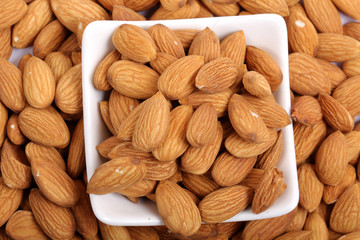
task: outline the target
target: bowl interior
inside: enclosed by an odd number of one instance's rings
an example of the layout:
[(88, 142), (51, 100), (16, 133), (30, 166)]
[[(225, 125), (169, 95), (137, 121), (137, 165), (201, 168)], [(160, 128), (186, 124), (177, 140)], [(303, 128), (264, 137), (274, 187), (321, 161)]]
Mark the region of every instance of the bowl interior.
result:
[[(227, 35), (239, 30), (243, 30), (248, 44), (258, 47), (268, 52), (277, 62), (282, 70), (284, 78), (281, 86), (275, 94), (276, 100), (290, 113), (290, 100), (288, 66), (288, 53), (287, 32), (285, 22), (280, 16), (269, 14), (263, 15), (241, 16), (195, 19), (126, 22), (120, 21), (99, 21), (89, 24), (84, 32), (82, 48), (83, 92), (84, 120), (86, 161), (88, 180), (92, 176), (96, 168), (104, 161), (97, 152), (96, 146), (110, 135), (99, 114), (99, 102), (107, 97), (107, 93), (95, 89), (92, 82), (93, 76), (98, 63), (105, 57), (107, 53), (114, 49), (111, 39), (112, 35), (116, 28), (125, 23), (137, 25), (145, 29), (155, 24), (161, 23), (172, 29), (197, 29), (201, 30), (208, 27), (214, 31), (221, 40)], [(154, 203), (149, 200), (141, 199), (138, 204), (134, 204), (124, 197), (118, 194), (96, 195), (90, 195), (92, 207), (97, 218), (106, 224), (130, 226), (153, 225), (162, 225), (163, 223)], [(297, 182), (297, 177), (292, 124), (283, 129), (284, 144), (281, 158), (277, 166), (283, 171), (287, 188), (271, 208), (260, 214), (252, 214), (250, 207), (227, 221), (241, 221), (275, 217), (287, 213), (296, 207), (299, 196)]]

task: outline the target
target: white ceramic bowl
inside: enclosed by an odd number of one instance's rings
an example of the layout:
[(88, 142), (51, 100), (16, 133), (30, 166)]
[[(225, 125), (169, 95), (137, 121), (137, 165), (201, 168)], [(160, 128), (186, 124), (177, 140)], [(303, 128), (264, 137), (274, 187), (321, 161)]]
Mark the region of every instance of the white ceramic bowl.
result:
[[(188, 28), (201, 30), (208, 27), (217, 33), (218, 37), (222, 39), (229, 34), (239, 30), (243, 30), (247, 41), (247, 45), (253, 45), (267, 51), (277, 62), (281, 68), (284, 78), (279, 90), (275, 94), (276, 100), (290, 113), (290, 100), (288, 68), (288, 47), (286, 26), (282, 17), (270, 14), (263, 15), (195, 19), (129, 22), (126, 23), (137, 25), (145, 29), (155, 24), (160, 23), (167, 26), (171, 29), (181, 29)], [(83, 76), (83, 97), (86, 161), (88, 180), (92, 176), (96, 168), (104, 161), (98, 153), (95, 147), (109, 136), (107, 129), (101, 118), (99, 111), (99, 102), (109, 96), (105, 92), (99, 91), (94, 88), (92, 81), (95, 70), (98, 64), (114, 47), (111, 40), (112, 35), (116, 28), (125, 22), (121, 21), (99, 21), (89, 24), (84, 33), (82, 46)], [(124, 197), (118, 194), (96, 195), (90, 194), (93, 210), (98, 219), (107, 224), (128, 226), (155, 225), (162, 225), (163, 223), (154, 203), (146, 199), (141, 199), (138, 204), (134, 204)], [(248, 208), (227, 221), (241, 221), (276, 217), (287, 213), (297, 206), (299, 196), (298, 187), (292, 125), (288, 125), (283, 131), (284, 141), (283, 152), (277, 167), (283, 171), (287, 187), (283, 194), (279, 197), (272, 207), (260, 214), (253, 214), (250, 208)]]

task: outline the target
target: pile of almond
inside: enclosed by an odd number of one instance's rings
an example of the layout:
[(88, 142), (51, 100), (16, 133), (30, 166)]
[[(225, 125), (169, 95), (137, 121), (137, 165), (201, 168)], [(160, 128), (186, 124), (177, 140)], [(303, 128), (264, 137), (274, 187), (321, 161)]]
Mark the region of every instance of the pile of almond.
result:
[[(243, 239), (360, 239), (360, 160), (360, 126), (354, 120), (360, 113), (360, 22), (360, 2), (355, 0), (266, 0), (10, 0), (2, 2), (0, 10), (0, 132), (1, 162), (0, 193), (0, 239)], [(122, 169), (134, 172), (133, 178), (123, 178), (119, 184), (130, 186), (118, 191), (133, 201), (143, 194), (157, 203), (161, 214), (168, 226), (144, 227), (114, 227), (99, 222), (94, 216), (86, 190), (87, 178), (85, 173), (81, 75), (81, 38), (86, 25), (93, 21), (109, 19), (120, 20), (173, 19), (255, 14), (275, 13), (284, 17), (288, 26), (290, 81), (293, 96), (292, 112), (300, 194), (299, 207), (287, 214), (277, 218), (244, 222), (218, 223), (249, 204), (247, 197), (240, 201), (236, 196), (252, 195), (252, 211), (261, 213), (284, 188), (281, 174), (275, 167), (282, 141), (281, 131), (268, 130), (280, 127), (268, 125), (273, 116), (280, 120), (271, 123), (285, 126), (288, 122), (274, 111), (267, 118), (264, 103), (274, 104), (271, 93), (276, 90), (276, 81), (266, 73), (275, 73), (273, 66), (263, 72), (250, 64), (258, 62), (269, 65), (269, 60), (259, 60), (259, 56), (269, 56), (245, 44), (235, 47), (243, 50), (245, 62), (236, 62), (232, 72), (237, 76), (235, 82), (223, 78), (221, 91), (212, 81), (206, 82), (202, 76), (227, 64), (223, 57), (233, 59), (231, 55), (221, 55), (222, 50), (238, 54), (234, 50), (222, 48), (224, 40), (220, 43), (220, 54), (213, 58), (214, 48), (209, 47), (190, 49), (197, 37), (212, 37), (210, 28), (200, 32), (191, 30), (170, 32), (159, 26), (148, 32), (155, 45), (139, 45), (143, 48), (152, 49), (146, 57), (132, 58), (130, 52), (138, 49), (121, 49), (124, 39), (114, 37), (117, 49), (110, 53), (99, 66), (94, 81), (96, 87), (105, 91), (112, 89), (109, 100), (100, 103), (101, 114), (114, 136), (98, 147), (99, 152), (111, 160), (105, 163), (97, 175), (121, 173)], [(116, 81), (122, 67), (146, 77), (139, 88), (128, 88)], [(188, 66), (193, 73), (197, 72), (193, 85), (179, 85), (178, 80), (171, 77), (173, 63), (178, 67)], [(157, 35), (160, 30), (170, 34), (165, 37), (173, 39), (187, 51), (188, 55), (178, 49), (172, 52), (158, 49), (163, 32)], [(33, 46), (33, 54), (25, 54), (17, 66), (8, 62), (14, 48), (24, 48)], [(188, 150), (192, 159), (199, 154), (215, 155), (215, 163), (194, 164), (183, 159)], [(253, 114), (244, 122), (230, 116), (251, 109), (263, 122), (254, 121)], [(265, 145), (270, 138), (272, 146), (258, 157), (248, 147)], [(178, 215), (186, 218), (170, 218), (169, 207), (186, 205)], [(182, 134), (178, 144), (172, 145), (167, 136), (175, 138), (185, 123), (189, 126)], [(156, 128), (146, 124), (150, 118), (160, 126), (155, 136), (144, 130)], [(111, 191), (92, 184), (88, 185), (87, 191)], [(348, 16), (351, 22), (344, 25), (341, 21), (339, 10)], [(240, 203), (241, 207), (223, 212), (228, 204)], [(210, 144), (215, 145), (203, 152), (198, 151)], [(123, 111), (119, 119), (111, 112)], [(242, 175), (223, 174), (234, 170)], [(229, 119), (220, 126), (217, 119)], [(232, 142), (244, 143), (245, 147), (240, 147)], [(207, 223), (200, 226), (200, 216)], [(241, 31), (232, 35), (241, 38)], [(171, 204), (163, 199), (175, 199)], [(226, 202), (217, 201), (232, 197)], [(174, 162), (181, 155), (181, 162)], [(278, 190), (271, 193), (267, 188)]]

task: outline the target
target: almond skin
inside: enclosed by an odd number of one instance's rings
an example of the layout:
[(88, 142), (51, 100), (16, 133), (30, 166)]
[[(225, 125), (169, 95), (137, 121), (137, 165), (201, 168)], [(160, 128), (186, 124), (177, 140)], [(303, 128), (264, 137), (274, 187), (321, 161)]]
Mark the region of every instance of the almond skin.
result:
[(227, 36), (224, 40), (221, 41), (220, 46), (220, 56), (229, 58), (237, 65), (235, 66), (240, 66), (244, 64), (246, 49), (246, 40), (244, 34), (245, 33), (241, 30)]
[(68, 56), (71, 55), (72, 52), (80, 51), (80, 46), (79, 46), (76, 34), (71, 34), (63, 43), (58, 50), (58, 51), (63, 53), (64, 54)]
[(155, 70), (161, 75), (165, 70), (165, 69), (177, 60), (178, 60), (178, 58), (170, 54), (162, 52), (157, 52), (157, 58), (150, 62), (150, 66)]
[(114, 33), (112, 39), (113, 43), (118, 51), (123, 55), (134, 61), (139, 62), (148, 62), (154, 60), (156, 57), (156, 46), (154, 41), (151, 37), (148, 32), (141, 28), (140, 27), (128, 24), (122, 24)]
[(201, 105), (196, 110), (190, 119), (188, 125), (186, 129), (186, 137), (190, 144), (195, 147), (201, 147), (210, 142), (213, 138), (216, 133), (217, 123), (217, 116), (215, 108), (209, 103), (205, 103)]
[(266, 13), (273, 13), (278, 14), (281, 16), (285, 17), (289, 15), (289, 10), (285, 0), (277, 0), (273, 2), (270, 4), (268, 1), (264, 0), (259, 1), (245, 0), (240, 0), (239, 2), (241, 6), (249, 12), (253, 14)]
[(135, 183), (141, 180), (145, 177), (146, 173), (146, 167), (145, 163), (133, 157), (122, 157), (117, 159), (111, 160), (103, 164), (95, 170), (95, 174), (91, 177), (87, 186), (87, 193), (92, 194), (104, 194), (111, 193), (116, 191), (120, 191), (129, 187)]
[(301, 230), (297, 231), (292, 231), (284, 234), (274, 239), (275, 240), (303, 240), (310, 239), (310, 237), (312, 233), (311, 231)]
[[(5, 139), (5, 137), (7, 133), (6, 129), (7, 127), (5, 126), (9, 125), (9, 121), (11, 125), (13, 121), (11, 120), (10, 122), (10, 118), (8, 121), (8, 112), (7, 108), (3, 105), (1, 101), (0, 102), (0, 147), (2, 146)], [(7, 135), (11, 135), (7, 137), (13, 136), (10, 134)], [(15, 114), (12, 115), (16, 116)]]
[(7, 60), (3, 58), (0, 58), (0, 99), (5, 106), (14, 112), (20, 112), (25, 106), (25, 99), (22, 82), (22, 74), (19, 69)]
[(170, 122), (170, 112), (169, 105), (167, 101), (160, 91), (159, 91), (145, 103), (143, 109), (139, 115), (139, 119), (137, 120), (133, 135), (132, 142), (134, 147), (147, 152), (151, 151), (160, 145), (167, 134), (169, 130)]
[(73, 133), (69, 147), (69, 150), (67, 162), (67, 172), (72, 179), (79, 177), (85, 168), (85, 154), (84, 133), (83, 118), (81, 118), (78, 122)]
[(202, 91), (210, 93), (215, 93), (224, 90), (229, 87), (235, 82), (238, 72), (235, 64), (230, 58), (220, 57), (207, 63), (200, 69), (196, 77), (195, 82), (195, 86)]
[(112, 20), (132, 21), (145, 21), (146, 19), (144, 16), (127, 7), (117, 4), (115, 4), (112, 9)]
[(146, 239), (153, 240), (159, 240), (159, 238), (158, 234), (154, 229), (153, 227), (141, 226), (134, 227), (130, 226), (128, 226), (127, 229), (131, 238), (131, 239), (136, 240)]
[(349, 2), (342, 0), (334, 0), (333, 2), (338, 8), (340, 10), (346, 14), (347, 15), (355, 19), (360, 20), (360, 15), (356, 9), (359, 9), (360, 7), (360, 3), (359, 1), (355, 1)]
[(201, 223), (201, 218), (199, 210), (189, 195), (179, 186), (177, 184), (170, 181), (161, 181), (158, 186), (155, 193), (157, 206), (159, 213), (168, 229), (174, 233), (178, 233), (184, 236), (190, 236), (197, 232), (200, 227)]
[(134, 184), (128, 188), (122, 190), (117, 192), (127, 197), (142, 197), (147, 195), (153, 192), (157, 184), (157, 181), (153, 180), (144, 179)]
[(228, 112), (231, 123), (237, 133), (245, 140), (250, 142), (259, 143), (265, 142), (268, 138), (268, 131), (266, 126), (260, 115), (258, 115), (256, 110), (245, 100), (245, 98), (238, 94), (234, 94), (231, 98), (228, 105)]
[(62, 75), (68, 70), (72, 67), (72, 63), (70, 58), (64, 54), (60, 52), (53, 52), (49, 54), (48, 54), (45, 59), (44, 61), (47, 63), (52, 71), (55, 78), (56, 82), (57, 83)]
[(128, 97), (141, 99), (148, 98), (155, 94), (157, 91), (157, 87), (159, 76), (157, 72), (146, 66), (141, 64), (126, 60), (122, 60), (116, 62), (112, 64), (108, 70), (107, 77), (108, 81), (113, 88), (120, 93)]
[(182, 182), (187, 189), (188, 189), (200, 198), (203, 198), (212, 192), (213, 192), (221, 187), (220, 186), (208, 177), (204, 175), (199, 175), (183, 172), (182, 175), (183, 179)]
[(252, 46), (247, 46), (246, 49), (246, 62), (249, 69), (257, 72), (261, 74), (266, 78), (270, 85), (272, 92), (276, 91), (282, 82), (283, 76), (282, 72), (280, 68), (274, 59), (266, 52), (256, 47)]
[(159, 161), (153, 157), (151, 159), (151, 157), (143, 160), (146, 166), (147, 171), (146, 174), (145, 179), (151, 180), (155, 180), (159, 181), (168, 179), (172, 176), (177, 172), (177, 166), (176, 161)]
[(105, 224), (100, 221), (98, 221), (100, 230), (101, 231), (101, 235), (103, 239), (118, 239), (131, 240), (131, 239), (126, 227), (124, 226), (113, 226)]
[[(347, 78), (343, 70), (336, 65), (332, 63), (322, 59), (316, 58), (316, 59), (320, 64), (322, 67), (322, 68), (327, 75), (331, 83), (331, 90), (333, 90), (343, 81)], [(344, 62), (343, 65), (344, 67)]]
[(358, 55), (358, 57), (344, 61), (342, 65), (342, 68), (347, 77), (349, 77), (349, 78), (360, 74), (359, 70), (360, 62), (360, 58)]
[(2, 177), (0, 177), (0, 194), (2, 197), (0, 200), (0, 204), (2, 205), (0, 219), (0, 226), (3, 226), (18, 208), (21, 202), (23, 195), (23, 190), (20, 190), (12, 189), (6, 186), (4, 182)]
[[(198, 2), (194, 0), (188, 0), (186, 4), (182, 7), (178, 9), (174, 10), (168, 10), (166, 9), (162, 6), (159, 7), (150, 18), (149, 20), (173, 19), (178, 19), (195, 18), (198, 14), (200, 10), (200, 8)], [(158, 2), (153, 0), (153, 4), (154, 3)]]
[(153, 155), (160, 161), (175, 161), (179, 157), (185, 152), (189, 145), (189, 144), (186, 140), (186, 130), (190, 119), (193, 113), (193, 108), (189, 105), (183, 105), (177, 107), (171, 111), (170, 116), (170, 120), (169, 131), (168, 133), (160, 145), (152, 151)]
[(188, 55), (199, 55), (204, 57), (204, 62), (207, 63), (219, 57), (220, 57), (220, 42), (216, 34), (211, 30), (208, 27), (198, 33), (193, 40), (189, 49)]
[(8, 1), (4, 2), (2, 8), (0, 12), (0, 28), (6, 28), (11, 26), (18, 22), (26, 13), (28, 7), (24, 0), (17, 0), (15, 1)]
[(100, 101), (99, 104), (100, 113), (103, 120), (107, 128), (113, 135), (117, 135), (117, 133), (112, 125), (110, 117), (109, 108), (109, 102), (107, 101)]
[(209, 223), (218, 223), (226, 220), (234, 216), (246, 208), (250, 203), (252, 199), (253, 195), (253, 190), (247, 187), (239, 185), (234, 186), (221, 188), (211, 193), (204, 198), (199, 204), (199, 208), (201, 216), (202, 221)]
[[(10, 117), (7, 122), (6, 131), (7, 136), (11, 142), (15, 144), (16, 145), (22, 145), (26, 143), (27, 141), (26, 137), (22, 134), (18, 125), (18, 114), (14, 113), (10, 116)], [(2, 113), (1, 115), (5, 117), (7, 118), (7, 113), (5, 116), (3, 114), (2, 109), (3, 105), (1, 103), (0, 105), (0, 112)], [(3, 142), (4, 136), (5, 135), (0, 134), (0, 143)], [(0, 128), (1, 130), (1, 126)], [(1, 147), (1, 143), (0, 145)]]
[(289, 226), (287, 227), (286, 232), (290, 232), (302, 230), (304, 226), (308, 213), (306, 209), (302, 208), (299, 204), (296, 209), (296, 213)]
[(168, 0), (161, 0), (160, 2), (162, 6), (166, 9), (171, 11), (172, 10), (176, 10), (182, 7), (186, 4), (187, 0), (178, 0), (174, 1)]
[(275, 167), (280, 159), (282, 153), (283, 147), (283, 133), (281, 129), (278, 133), (278, 136), (276, 141), (273, 146), (272, 146), (262, 154), (259, 156), (256, 164), (255, 167), (261, 169), (271, 169)]
[(8, 27), (0, 29), (0, 57), (2, 58), (9, 59), (13, 51), (13, 48), (11, 44), (11, 27)]
[(238, 4), (234, 3), (223, 4), (212, 2), (214, 1), (206, 0), (202, 0), (201, 3), (212, 13), (217, 16), (233, 16), (238, 14), (240, 10), (240, 6)]
[(106, 91), (110, 90), (112, 88), (108, 81), (107, 80), (107, 72), (110, 66), (120, 58), (121, 54), (115, 49), (106, 55), (106, 57), (100, 62), (95, 71), (93, 81), (95, 88), (99, 90)]
[(33, 142), (31, 142), (27, 144), (25, 148), (25, 152), (26, 156), (30, 163), (35, 159), (39, 161), (39, 160), (43, 160), (54, 165), (58, 167), (64, 171), (66, 171), (66, 166), (64, 161), (58, 150), (54, 147), (46, 147), (42, 145), (37, 144)]
[(304, 230), (307, 230), (312, 231), (311, 238), (316, 239), (320, 239), (318, 240), (325, 239), (323, 240), (329, 239), (328, 236), (329, 236), (328, 229), (326, 223), (322, 217), (317, 213), (314, 212), (309, 215), (306, 221), (304, 228)]
[(197, 33), (201, 32), (199, 30), (191, 29), (175, 29), (174, 32), (177, 36), (181, 42), (181, 43), (184, 48), (184, 49), (188, 49), (190, 46), (193, 40), (197, 34)]
[(176, 100), (184, 98), (190, 94), (195, 90), (195, 79), (197, 74), (199, 70), (204, 64), (204, 58), (201, 56), (186, 56), (176, 61), (166, 68), (158, 80), (157, 87), (168, 99), (172, 100)]
[(291, 108), (291, 112), (292, 112), (291, 116), (293, 120), (301, 123), (307, 125), (309, 125), (313, 126), (317, 124), (321, 121), (323, 116), (321, 111), (321, 107), (318, 101), (314, 97), (308, 96), (302, 96), (298, 98), (297, 98), (294, 104)]
[(138, 149), (134, 148), (131, 142), (123, 142), (121, 143), (117, 143), (107, 155), (107, 158), (114, 159), (116, 158), (128, 156), (135, 157), (141, 160), (152, 159), (153, 159), (153, 157), (151, 153), (142, 151)]
[(33, 188), (30, 193), (29, 198), (30, 205), (36, 221), (44, 232), (51, 238), (60, 239), (65, 239), (73, 237), (75, 232), (76, 227), (74, 218), (71, 212), (68, 208), (61, 207), (51, 202), (45, 198), (42, 194), (39, 189)]
[(43, 109), (36, 109), (28, 106), (20, 113), (19, 118), (19, 125), (20, 129), (25, 136), (32, 141), (47, 146), (52, 146), (62, 148), (66, 147), (69, 143), (70, 139), (70, 135), (69, 130), (65, 122), (58, 112), (51, 106)]
[(26, 63), (24, 68), (23, 79), (23, 83), (24, 93), (27, 101), (32, 107), (39, 108), (45, 108), (49, 106), (53, 102), (55, 95), (55, 78), (51, 70), (47, 64), (39, 58), (35, 57), (31, 57)]

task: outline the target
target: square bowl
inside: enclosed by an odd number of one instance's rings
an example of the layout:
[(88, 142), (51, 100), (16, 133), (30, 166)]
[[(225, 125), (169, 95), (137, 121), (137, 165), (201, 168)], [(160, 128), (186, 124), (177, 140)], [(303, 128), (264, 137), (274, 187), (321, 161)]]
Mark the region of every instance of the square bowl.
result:
[[(243, 30), (247, 44), (261, 48), (270, 54), (278, 63), (283, 73), (283, 82), (274, 95), (278, 103), (289, 113), (291, 108), (288, 66), (288, 53), (287, 30), (284, 20), (280, 16), (271, 14), (194, 19), (150, 21), (99, 21), (89, 24), (84, 33), (82, 46), (83, 96), (83, 106), (87, 175), (89, 180), (97, 167), (104, 162), (96, 149), (97, 145), (110, 136), (108, 131), (100, 115), (98, 103), (107, 97), (108, 93), (97, 90), (93, 85), (93, 75), (98, 64), (109, 52), (115, 48), (112, 42), (112, 35), (117, 28), (124, 23), (136, 25), (145, 29), (156, 24), (162, 24), (172, 29), (195, 29), (202, 30), (208, 27), (216, 33), (220, 40), (226, 36), (236, 31)], [(144, 198), (139, 200), (138, 204), (133, 203), (119, 194), (113, 193), (104, 195), (90, 195), (91, 202), (94, 213), (99, 220), (110, 225), (129, 226), (164, 225), (154, 203)], [(249, 207), (227, 221), (243, 221), (276, 217), (287, 213), (294, 209), (297, 205), (299, 197), (292, 124), (283, 129), (284, 144), (282, 154), (277, 166), (283, 173), (287, 187), (283, 194), (279, 197), (271, 208), (259, 214), (254, 214)]]

